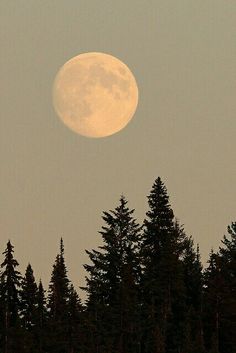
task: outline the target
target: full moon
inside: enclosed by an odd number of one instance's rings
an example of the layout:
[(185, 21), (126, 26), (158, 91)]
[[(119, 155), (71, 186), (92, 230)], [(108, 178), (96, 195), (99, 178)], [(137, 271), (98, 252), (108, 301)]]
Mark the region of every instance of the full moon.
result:
[(133, 117), (138, 103), (138, 89), (136, 81), (130, 69), (121, 61), (115, 57), (102, 53), (92, 52), (78, 55), (65, 63), (58, 72), (55, 79), (53, 87), (53, 103), (56, 113), (65, 124), (72, 130), (77, 133), (89, 137), (98, 138), (111, 135), (123, 129)]

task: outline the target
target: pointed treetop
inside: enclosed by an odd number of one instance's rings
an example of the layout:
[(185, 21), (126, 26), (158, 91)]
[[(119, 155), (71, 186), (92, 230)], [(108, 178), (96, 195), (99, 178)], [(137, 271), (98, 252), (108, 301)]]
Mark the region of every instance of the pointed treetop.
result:
[(39, 280), (38, 288), (39, 290), (43, 290), (43, 286), (41, 278)]
[(122, 193), (120, 197), (120, 203), (125, 203), (126, 205), (127, 201), (125, 195)]
[(156, 202), (165, 204), (166, 205), (170, 206), (169, 203), (169, 197), (167, 191), (167, 189), (165, 185), (162, 181), (160, 177), (158, 177), (155, 181), (153, 185), (149, 197), (148, 195), (149, 205), (151, 208), (156, 206)]
[(64, 255), (64, 244), (63, 239), (61, 236), (60, 243), (60, 257), (63, 257)]
[(33, 272), (33, 271), (32, 267), (30, 263), (28, 263), (26, 270), (26, 272)]
[[(153, 185), (150, 193), (148, 197), (148, 202), (150, 209), (146, 214), (152, 224), (156, 223), (159, 227), (165, 229), (173, 227), (174, 219), (174, 214), (169, 202), (169, 198), (165, 184), (164, 184), (159, 176), (155, 181)], [(146, 220), (145, 223), (146, 225), (150, 222)]]
[(2, 268), (8, 265), (15, 267), (17, 267), (19, 264), (17, 260), (13, 258), (14, 251), (14, 247), (9, 240), (7, 243), (7, 246), (4, 252), (3, 251), (3, 255), (5, 255), (5, 259), (3, 263), (1, 264), (1, 268)]
[(14, 251), (14, 247), (11, 243), (10, 240), (8, 240), (6, 248), (4, 252), (3, 253), (4, 255), (8, 254), (12, 254)]

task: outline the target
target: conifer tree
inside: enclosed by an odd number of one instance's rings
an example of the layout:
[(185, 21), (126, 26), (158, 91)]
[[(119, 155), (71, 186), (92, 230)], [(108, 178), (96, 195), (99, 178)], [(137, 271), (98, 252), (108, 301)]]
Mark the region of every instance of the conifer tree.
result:
[[(125, 352), (125, 342), (124, 338), (128, 332), (132, 332), (132, 342), (129, 347), (129, 352), (137, 352), (139, 342), (138, 331), (137, 327), (138, 323), (137, 315), (139, 310), (137, 300), (138, 285), (140, 277), (140, 270), (138, 254), (138, 248), (140, 237), (140, 228), (133, 216), (134, 210), (130, 210), (127, 206), (127, 202), (122, 195), (118, 207), (113, 211), (103, 213), (103, 219), (106, 225), (102, 227), (101, 235), (103, 239), (104, 245), (97, 250), (87, 251), (92, 264), (84, 266), (88, 273), (86, 278), (87, 284), (86, 290), (88, 295), (87, 307), (90, 318), (90, 323), (93, 334), (94, 339), (92, 348), (94, 352)], [(126, 321), (127, 316), (130, 320)]]
[(66, 353), (68, 348), (68, 312), (69, 290), (69, 280), (67, 276), (67, 269), (65, 264), (64, 253), (64, 248), (63, 241), (61, 238), (60, 247), (60, 252), (57, 256), (54, 264), (50, 283), (49, 286), (49, 299), (48, 305), (49, 311), (49, 346), (50, 352), (55, 353)]
[(228, 235), (223, 238), (219, 253), (221, 258), (221, 272), (224, 279), (225, 284), (224, 288), (224, 292), (222, 296), (222, 304), (221, 327), (219, 344), (219, 348), (220, 352), (224, 352), (228, 353), (233, 351), (236, 346), (236, 334), (235, 336), (236, 328), (236, 222), (233, 222), (228, 228)]
[(1, 300), (4, 323), (3, 335), (4, 337), (3, 347), (4, 347), (3, 351), (6, 353), (13, 353), (19, 343), (20, 336), (19, 313), (19, 293), (21, 281), (21, 277), (20, 273), (17, 269), (18, 265), (19, 265), (17, 261), (14, 257), (14, 248), (10, 241), (8, 241), (6, 249), (3, 253), (4, 257), (5, 257), (3, 262), (1, 265), (2, 270), (1, 277)]
[(204, 303), (204, 330), (206, 346), (207, 350), (211, 353), (229, 353), (233, 351), (236, 345), (235, 330), (236, 332), (236, 260), (236, 223), (232, 223), (228, 228), (228, 235), (223, 237), (222, 245), (218, 253), (211, 252), (209, 261), (209, 265), (205, 272)]
[(166, 187), (159, 177), (155, 181), (149, 196), (148, 195), (149, 210), (146, 215), (147, 217), (144, 222), (144, 231), (142, 245), (142, 255), (144, 270), (142, 282), (144, 305), (145, 314), (144, 317), (144, 324), (146, 328), (144, 332), (144, 353), (150, 352), (155, 353), (160, 351), (160, 347), (164, 345), (166, 352), (179, 352), (181, 345), (182, 332), (184, 300), (184, 286), (181, 261), (180, 258), (183, 251), (183, 243), (185, 236), (178, 224), (174, 219), (174, 215), (170, 205)]
[(28, 264), (25, 274), (23, 278), (22, 283), (20, 294), (20, 314), (21, 318), (22, 326), (24, 330), (23, 344), (25, 353), (36, 352), (37, 348), (36, 335), (36, 325), (37, 321), (36, 312), (36, 305), (37, 285), (34, 276), (32, 268), (30, 264)]
[(204, 352), (203, 332), (202, 321), (202, 288), (203, 284), (202, 265), (200, 259), (199, 246), (195, 251), (193, 239), (191, 238), (186, 238), (185, 245), (183, 260), (184, 278), (186, 294), (186, 309), (185, 307), (186, 315), (185, 332), (184, 345), (186, 353), (199, 353)]
[(69, 288), (69, 281), (67, 275), (67, 271), (65, 263), (64, 254), (64, 248), (63, 241), (61, 238), (60, 247), (60, 252), (57, 256), (54, 264), (50, 283), (49, 288), (49, 302), (50, 316), (56, 320), (61, 319), (65, 312), (64, 308), (65, 309), (67, 305), (68, 300)]
[(68, 323), (69, 349), (68, 353), (75, 353), (84, 352), (85, 346), (86, 348), (86, 342), (84, 342), (83, 331), (83, 326), (82, 317), (83, 309), (81, 301), (73, 285), (71, 283), (69, 290), (68, 312), (69, 316)]
[(208, 352), (215, 353), (219, 353), (220, 322), (221, 321), (222, 305), (222, 292), (224, 291), (225, 283), (221, 270), (221, 259), (218, 253), (214, 253), (212, 249), (208, 263), (208, 267), (205, 271), (204, 276), (204, 327), (205, 345)]
[(21, 300), (21, 317), (25, 328), (30, 331), (35, 325), (36, 323), (36, 314), (37, 292), (37, 286), (33, 272), (33, 270), (30, 264), (29, 263), (26, 269), (25, 275), (22, 281), (22, 286), (20, 294)]
[(45, 349), (46, 343), (46, 339), (47, 323), (48, 315), (47, 311), (46, 302), (45, 291), (42, 284), (42, 283), (41, 279), (37, 288), (36, 299), (36, 325), (35, 329), (36, 335), (36, 340), (38, 349), (37, 353), (43, 353), (47, 350)]

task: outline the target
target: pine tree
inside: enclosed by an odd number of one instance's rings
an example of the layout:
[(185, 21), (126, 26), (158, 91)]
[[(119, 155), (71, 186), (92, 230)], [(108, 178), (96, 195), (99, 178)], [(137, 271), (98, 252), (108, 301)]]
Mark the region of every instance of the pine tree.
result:
[(209, 265), (205, 272), (204, 303), (204, 325), (206, 348), (212, 353), (231, 353), (235, 349), (236, 343), (235, 333), (236, 329), (236, 255), (236, 223), (232, 223), (228, 228), (228, 235), (223, 237), (222, 245), (218, 253), (211, 252), (209, 261)]
[(24, 329), (24, 337), (23, 341), (24, 349), (25, 353), (32, 352), (36, 352), (37, 346), (35, 334), (36, 334), (35, 330), (37, 321), (36, 312), (36, 305), (37, 285), (34, 276), (32, 268), (29, 263), (26, 269), (25, 275), (22, 281), (22, 285), (20, 293), (20, 310), (22, 325)]
[(4, 342), (3, 344), (5, 353), (13, 353), (19, 343), (19, 340), (21, 335), (19, 321), (19, 294), (21, 279), (20, 273), (17, 269), (18, 265), (19, 265), (17, 261), (14, 257), (14, 248), (10, 241), (8, 241), (6, 249), (2, 254), (6, 257), (1, 265), (2, 270), (1, 277), (1, 299), (2, 309), (4, 317), (4, 329), (3, 333), (4, 337)]
[(51, 279), (49, 287), (49, 302), (50, 316), (55, 320), (60, 320), (64, 314), (64, 310), (67, 305), (68, 300), (69, 288), (69, 281), (67, 275), (67, 270), (65, 265), (64, 254), (64, 248), (63, 241), (61, 238), (60, 249), (60, 254), (57, 255), (53, 268)]
[(224, 278), (225, 284), (224, 289), (224, 293), (222, 293), (222, 303), (221, 328), (220, 333), (219, 346), (220, 352), (224, 352), (228, 353), (233, 351), (236, 346), (236, 338), (235, 334), (236, 330), (236, 222), (233, 222), (228, 228), (228, 235), (223, 238), (219, 253), (221, 258), (221, 271)]
[(68, 349), (68, 312), (69, 290), (69, 281), (67, 275), (67, 269), (65, 264), (64, 253), (64, 248), (63, 241), (61, 238), (60, 247), (60, 252), (57, 256), (54, 264), (50, 283), (49, 288), (49, 301), (48, 305), (49, 311), (49, 346), (50, 352), (54, 353), (66, 353)]
[(0, 352), (2, 352), (4, 351), (5, 339), (4, 331), (5, 329), (5, 308), (3, 295), (2, 290), (2, 286), (3, 284), (1, 278), (1, 270), (0, 272)]
[(154, 183), (150, 195), (148, 196), (149, 210), (146, 215), (147, 217), (144, 222), (144, 231), (142, 245), (142, 254), (144, 270), (142, 282), (144, 306), (144, 326), (147, 328), (144, 331), (144, 353), (154, 353), (159, 352), (161, 346), (165, 345), (166, 352), (178, 352), (181, 346), (182, 332), (184, 300), (184, 293), (183, 272), (180, 259), (184, 246), (183, 244), (185, 236), (183, 231), (175, 221), (173, 211), (169, 203), (169, 198), (166, 187), (159, 176)]
[(199, 246), (195, 251), (193, 239), (191, 238), (186, 238), (185, 245), (183, 260), (184, 278), (186, 294), (186, 313), (185, 334), (184, 345), (186, 353), (200, 353), (204, 351), (203, 333), (202, 320), (202, 290), (203, 284), (202, 265), (200, 259)]
[(38, 348), (38, 353), (44, 353), (45, 351), (46, 334), (47, 328), (47, 322), (48, 316), (46, 304), (45, 291), (42, 284), (42, 283), (41, 279), (37, 288), (36, 299), (36, 325), (35, 329), (36, 335), (36, 340)]
[[(105, 223), (100, 233), (103, 239), (104, 245), (97, 250), (87, 251), (92, 264), (84, 266), (88, 273), (86, 278), (87, 284), (86, 290), (88, 295), (87, 307), (90, 320), (90, 332), (93, 332), (92, 352), (126, 352), (138, 352), (139, 341), (138, 332), (138, 320), (137, 316), (139, 311), (137, 295), (140, 276), (140, 270), (138, 254), (138, 248), (140, 236), (140, 228), (133, 217), (134, 210), (130, 210), (127, 206), (127, 202), (122, 195), (118, 207), (113, 211), (103, 213), (103, 219)], [(128, 349), (124, 337), (127, 337), (129, 332), (131, 341)]]
[(29, 263), (26, 269), (25, 275), (22, 282), (22, 286), (20, 294), (21, 296), (21, 315), (24, 327), (29, 331), (35, 326), (36, 322), (36, 312), (37, 290), (37, 286), (33, 272), (33, 270), (30, 264)]
[(86, 344), (84, 341), (83, 332), (83, 324), (82, 319), (83, 307), (80, 299), (73, 285), (71, 283), (69, 290), (68, 315), (69, 313), (68, 327), (69, 345), (69, 349), (68, 353), (75, 353), (84, 352), (84, 351)]
[(214, 253), (212, 249), (208, 263), (209, 263), (208, 268), (205, 270), (204, 277), (204, 332), (206, 349), (212, 353), (219, 353), (220, 324), (222, 311), (222, 294), (224, 291), (225, 281), (222, 275), (221, 268), (221, 259), (218, 253)]

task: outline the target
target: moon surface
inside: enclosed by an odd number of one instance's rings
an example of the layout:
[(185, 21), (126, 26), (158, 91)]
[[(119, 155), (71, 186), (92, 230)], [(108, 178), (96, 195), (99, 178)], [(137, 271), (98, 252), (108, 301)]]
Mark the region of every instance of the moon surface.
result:
[(138, 102), (138, 89), (136, 81), (130, 69), (121, 61), (115, 57), (102, 53), (92, 52), (78, 55), (65, 63), (58, 72), (55, 79), (53, 87), (53, 104), (56, 112), (62, 121), (72, 130), (77, 133), (89, 137), (98, 138), (111, 135), (119, 131), (125, 127), (132, 118), (136, 110)]

